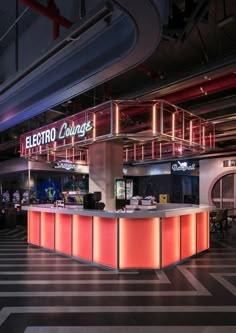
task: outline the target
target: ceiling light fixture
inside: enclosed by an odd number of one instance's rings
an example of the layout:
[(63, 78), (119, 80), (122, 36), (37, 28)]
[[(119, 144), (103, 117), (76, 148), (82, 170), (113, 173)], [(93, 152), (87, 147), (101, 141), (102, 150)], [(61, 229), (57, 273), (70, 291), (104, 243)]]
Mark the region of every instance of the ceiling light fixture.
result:
[(202, 86), (199, 88), (202, 93), (202, 94), (207, 95), (208, 93), (204, 90)]

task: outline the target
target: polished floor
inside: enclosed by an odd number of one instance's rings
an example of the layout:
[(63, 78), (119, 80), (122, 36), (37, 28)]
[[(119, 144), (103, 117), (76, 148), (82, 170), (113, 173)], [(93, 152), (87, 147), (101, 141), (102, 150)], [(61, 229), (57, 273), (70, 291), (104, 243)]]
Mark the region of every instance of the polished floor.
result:
[(236, 332), (236, 224), (226, 232), (224, 239), (217, 238), (212, 234), (210, 251), (192, 260), (164, 272), (126, 273), (118, 274), (81, 263), (27, 245), (25, 227), (19, 226), (15, 229), (0, 229), (0, 333), (107, 333), (152, 333), (156, 332), (167, 333), (229, 333)]

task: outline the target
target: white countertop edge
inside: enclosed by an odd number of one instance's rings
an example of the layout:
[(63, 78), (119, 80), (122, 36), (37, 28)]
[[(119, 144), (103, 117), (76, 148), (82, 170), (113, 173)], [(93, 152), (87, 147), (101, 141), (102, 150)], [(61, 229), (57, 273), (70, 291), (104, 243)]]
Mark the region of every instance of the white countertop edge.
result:
[(46, 212), (60, 214), (66, 214), (86, 216), (92, 216), (110, 218), (153, 218), (158, 217), (162, 218), (182, 215), (186, 215), (194, 213), (197, 213), (216, 210), (214, 206), (207, 205), (203, 205), (188, 207), (174, 208), (170, 209), (154, 210), (149, 211), (145, 210), (137, 210), (126, 212), (128, 211), (120, 212), (114, 212), (94, 210), (87, 210), (80, 208), (81, 209), (75, 208), (68, 208), (70, 207), (60, 208), (51, 206), (46, 208), (45, 205), (33, 205), (31, 206), (22, 206), (22, 210), (40, 212)]

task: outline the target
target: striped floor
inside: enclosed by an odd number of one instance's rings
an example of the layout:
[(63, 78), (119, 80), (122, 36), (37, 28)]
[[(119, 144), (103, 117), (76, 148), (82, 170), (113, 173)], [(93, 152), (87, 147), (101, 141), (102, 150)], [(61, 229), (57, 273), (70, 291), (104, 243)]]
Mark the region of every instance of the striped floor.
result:
[(156, 332), (169, 333), (211, 333), (236, 332), (236, 226), (230, 229), (224, 240), (212, 238), (210, 251), (204, 255), (164, 272), (125, 273), (117, 274), (111, 271), (106, 271), (28, 246), (26, 242), (26, 230), (20, 226), (12, 230), (5, 229), (0, 231), (0, 333), (97, 333), (152, 333)]

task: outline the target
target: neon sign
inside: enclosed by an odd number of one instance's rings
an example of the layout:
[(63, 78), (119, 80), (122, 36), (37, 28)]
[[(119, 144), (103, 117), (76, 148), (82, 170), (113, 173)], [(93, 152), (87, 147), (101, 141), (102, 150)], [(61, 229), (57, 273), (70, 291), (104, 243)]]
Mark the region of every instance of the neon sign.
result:
[(69, 126), (69, 124), (65, 122), (62, 124), (58, 132), (56, 128), (55, 127), (37, 133), (26, 137), (25, 140), (25, 148), (27, 149), (54, 142), (57, 140), (60, 140), (75, 136), (77, 135), (79, 137), (84, 137), (87, 133), (93, 129), (93, 125), (91, 121), (90, 121), (79, 124), (78, 124), (74, 126)]
[(58, 161), (54, 166), (54, 168), (61, 168), (69, 171), (70, 170), (77, 170), (78, 166), (74, 163), (73, 163), (69, 160), (60, 160), (62, 161)]
[(27, 149), (30, 148), (42, 145), (53, 142), (56, 140), (56, 129), (54, 128), (50, 129), (49, 129), (30, 136), (27, 136), (25, 140), (26, 147)]
[(93, 125), (92, 125), (91, 121), (87, 121), (89, 122), (84, 122), (83, 124), (79, 124), (75, 126), (68, 126), (68, 123), (64, 122), (61, 127), (60, 129), (58, 138), (61, 139), (62, 139), (74, 136), (75, 136), (77, 133), (78, 137), (83, 137), (87, 134), (86, 133), (93, 129)]
[(183, 171), (181, 172), (195, 170), (196, 166), (196, 164), (194, 163), (188, 165), (188, 163), (187, 162), (183, 162), (177, 161), (178, 162), (172, 165), (172, 170), (176, 172), (177, 171)]

